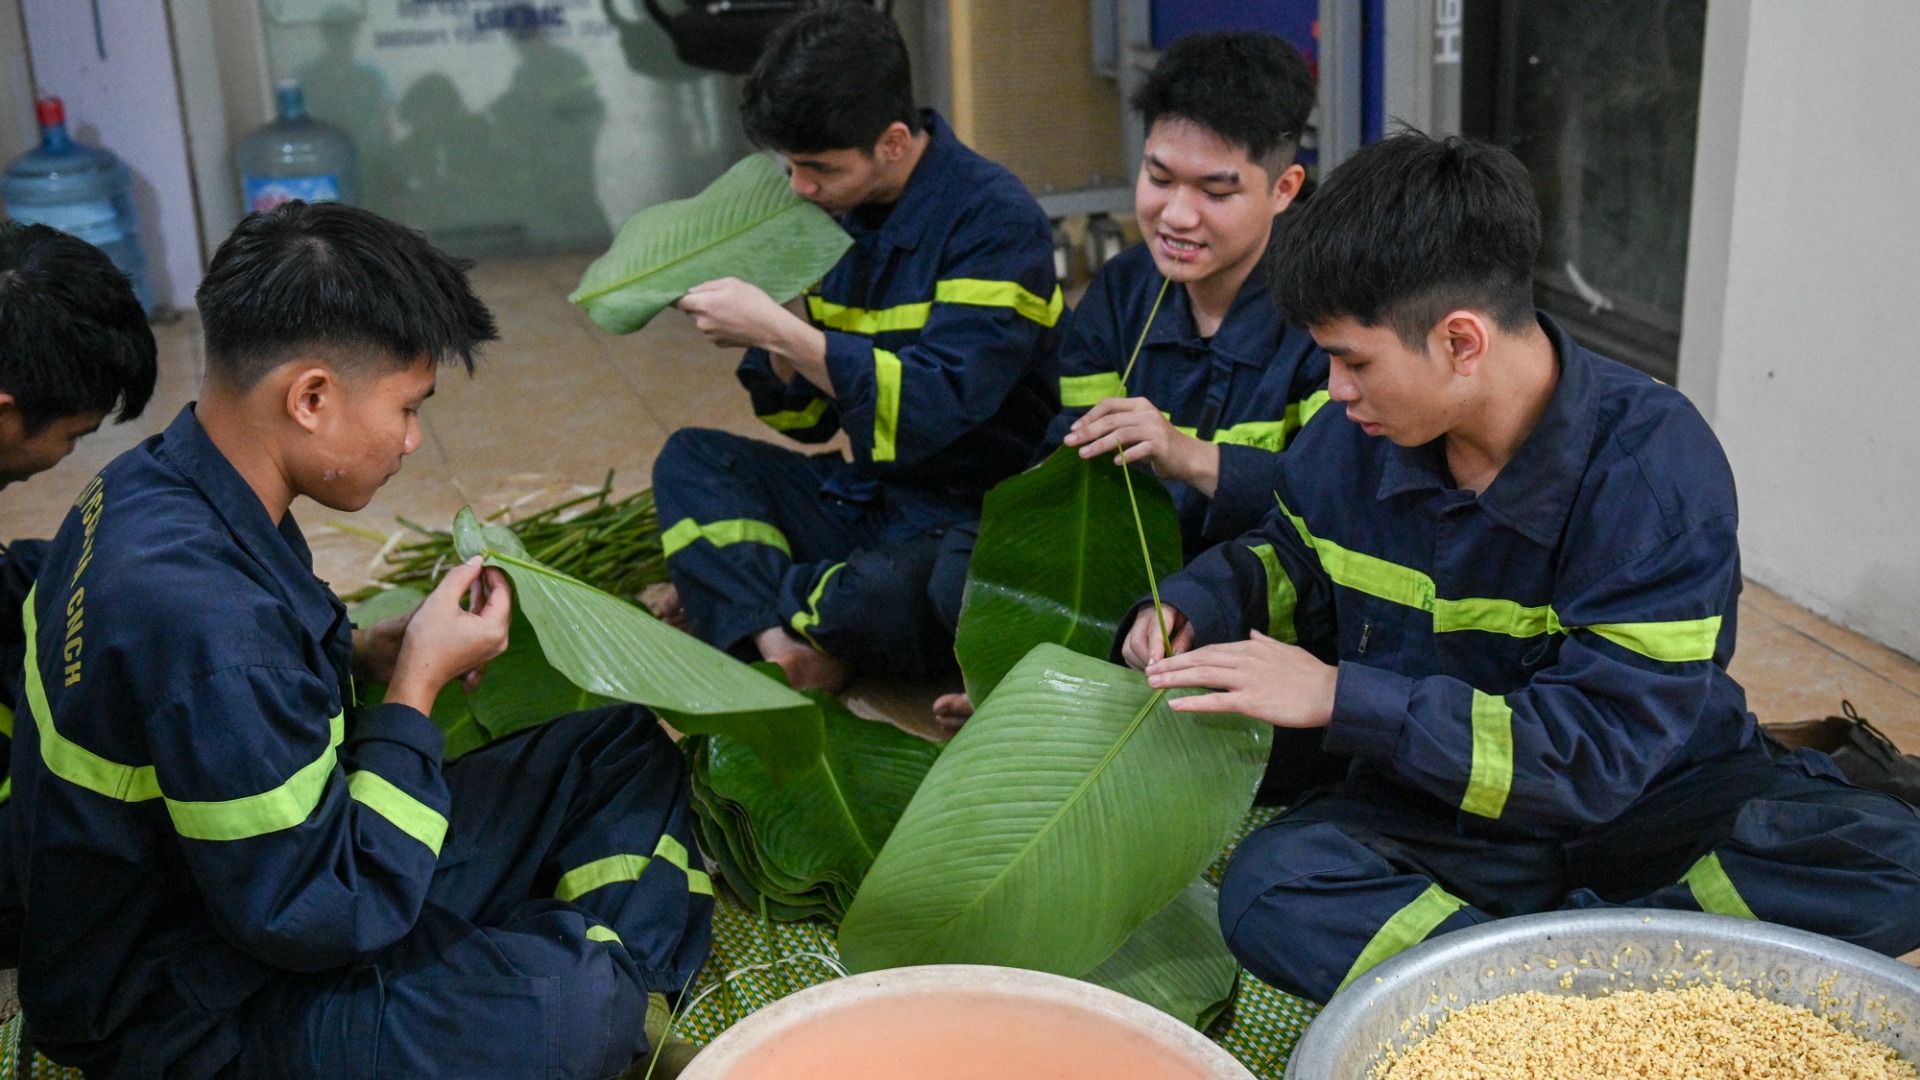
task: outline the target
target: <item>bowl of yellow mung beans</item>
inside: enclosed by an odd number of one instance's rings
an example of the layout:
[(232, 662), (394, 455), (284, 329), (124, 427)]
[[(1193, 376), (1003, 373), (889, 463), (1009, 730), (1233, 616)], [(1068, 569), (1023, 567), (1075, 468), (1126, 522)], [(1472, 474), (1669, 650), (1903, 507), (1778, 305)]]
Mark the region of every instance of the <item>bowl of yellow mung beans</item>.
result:
[(1363, 973), (1331, 1000), (1298, 1043), (1285, 1074), (1288, 1080), (1701, 1080), (1723, 1077), (1771, 1080), (1920, 1080), (1920, 970), (1889, 957), (1821, 935), (1767, 923), (1689, 912), (1605, 908), (1514, 917), (1436, 937)]

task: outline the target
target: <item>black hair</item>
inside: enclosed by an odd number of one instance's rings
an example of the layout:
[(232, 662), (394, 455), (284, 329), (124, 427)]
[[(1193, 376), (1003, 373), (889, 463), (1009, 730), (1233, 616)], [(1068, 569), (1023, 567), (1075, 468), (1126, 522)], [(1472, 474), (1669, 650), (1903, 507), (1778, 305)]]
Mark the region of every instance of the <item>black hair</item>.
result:
[(1131, 103), (1149, 132), (1160, 119), (1176, 119), (1192, 123), (1245, 150), (1249, 159), (1267, 171), (1273, 180), (1292, 163), (1317, 94), (1313, 76), (1298, 48), (1280, 37), (1263, 31), (1223, 31), (1194, 34), (1180, 39), (1169, 47), (1133, 96)]
[(157, 373), (155, 340), (129, 280), (98, 247), (47, 226), (0, 222), (0, 390), (12, 395), (27, 435), (35, 435), (57, 419), (88, 413), (117, 414), (116, 423), (139, 417), (153, 392)]
[(1504, 330), (1516, 332), (1533, 325), (1532, 271), (1542, 236), (1541, 216), (1525, 165), (1504, 148), (1456, 137), (1441, 139), (1406, 130), (1364, 147), (1325, 178), (1312, 200), (1277, 219), (1268, 260), (1274, 297), (1291, 318), (1308, 324), (1346, 317), (1369, 326), (1388, 325), (1409, 349), (1423, 349), (1429, 331), (1447, 312), (1461, 308), (1485, 312)]
[(247, 216), (219, 248), (196, 295), (204, 330), (209, 374), (242, 391), (303, 350), (326, 350), (348, 365), (371, 351), (381, 371), (403, 370), (424, 355), (441, 364), (459, 359), (471, 374), (476, 348), (498, 337), (492, 315), (474, 294), (465, 274), (472, 261), (451, 257), (433, 247), (422, 234), (362, 209), (341, 204), (292, 202)]
[(814, 153), (855, 148), (870, 155), (882, 134), (897, 121), (917, 135), (923, 126), (913, 98), (910, 63), (904, 41), (890, 17), (863, 0), (817, 0), (804, 7), (771, 36), (745, 83), (741, 113), (746, 136), (758, 147), (788, 153)]

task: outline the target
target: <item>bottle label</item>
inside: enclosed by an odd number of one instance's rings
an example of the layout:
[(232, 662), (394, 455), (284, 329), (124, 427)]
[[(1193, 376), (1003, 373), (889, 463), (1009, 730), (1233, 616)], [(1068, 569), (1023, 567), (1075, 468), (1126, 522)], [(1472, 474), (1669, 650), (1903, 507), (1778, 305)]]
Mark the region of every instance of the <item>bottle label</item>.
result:
[(112, 199), (99, 199), (48, 205), (8, 206), (11, 216), (23, 224), (43, 224), (74, 236), (96, 246), (102, 247), (125, 239), (127, 235), (124, 221), (120, 221)]
[(250, 176), (242, 177), (247, 212), (267, 211), (289, 201), (300, 200), (310, 203), (339, 201), (341, 196), (339, 180), (336, 174), (322, 174), (309, 176), (269, 178)]

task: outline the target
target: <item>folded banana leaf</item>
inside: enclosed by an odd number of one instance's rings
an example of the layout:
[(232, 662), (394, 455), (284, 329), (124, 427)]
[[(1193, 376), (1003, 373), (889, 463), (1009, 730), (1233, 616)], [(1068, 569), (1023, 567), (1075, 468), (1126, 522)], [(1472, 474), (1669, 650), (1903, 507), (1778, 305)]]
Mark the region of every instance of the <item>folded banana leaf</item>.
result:
[[(1108, 456), (1085, 461), (1071, 448), (1061, 447), (1036, 467), (1000, 483), (986, 495), (979, 538), (972, 556), (955, 645), (969, 695), (976, 704), (985, 700), (1008, 671), (1037, 644), (1051, 642), (1099, 659), (1107, 658), (1121, 619), (1150, 590), (1125, 479)], [(1163, 484), (1137, 475), (1133, 487), (1156, 579), (1180, 569), (1181, 539), (1176, 511)]]
[(737, 163), (698, 196), (649, 207), (628, 218), (607, 253), (589, 267), (569, 300), (582, 306), (597, 325), (619, 335), (637, 330), (697, 284), (730, 276), (755, 284), (781, 303), (787, 301), (824, 276), (851, 245), (851, 238), (828, 214), (791, 192), (785, 171), (766, 154), (754, 154)]
[(1226, 714), (1176, 714), (1139, 673), (1044, 643), (1014, 667), (937, 759), (863, 882), (839, 932), (840, 951), (850, 970), (863, 971), (925, 963), (981, 963), (1023, 967), (1077, 977), (1106, 961), (1137, 928), (1189, 885), (1219, 852), (1249, 806), (1266, 761), (1271, 729), (1255, 720)]

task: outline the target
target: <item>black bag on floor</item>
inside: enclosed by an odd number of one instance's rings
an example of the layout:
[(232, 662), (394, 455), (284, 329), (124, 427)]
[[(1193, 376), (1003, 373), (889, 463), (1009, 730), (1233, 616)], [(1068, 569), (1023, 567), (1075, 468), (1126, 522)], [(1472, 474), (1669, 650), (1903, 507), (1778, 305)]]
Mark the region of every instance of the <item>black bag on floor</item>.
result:
[(1850, 701), (1842, 700), (1842, 715), (1803, 721), (1761, 725), (1765, 733), (1788, 748), (1810, 748), (1828, 754), (1845, 777), (1856, 786), (1888, 793), (1920, 807), (1920, 757), (1901, 753), (1892, 740), (1859, 715)]

